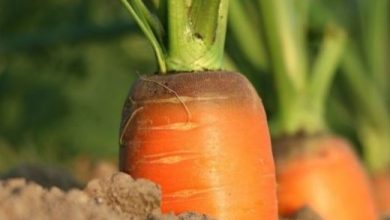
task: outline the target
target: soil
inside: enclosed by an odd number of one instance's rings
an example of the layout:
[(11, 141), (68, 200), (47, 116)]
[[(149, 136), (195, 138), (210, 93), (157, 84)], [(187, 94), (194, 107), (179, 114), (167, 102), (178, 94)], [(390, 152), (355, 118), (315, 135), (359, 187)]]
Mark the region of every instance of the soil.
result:
[(77, 189), (71, 189), (66, 192), (54, 186), (48, 190), (33, 182), (28, 182), (22, 178), (11, 179), (0, 182), (0, 219), (17, 220), (47, 220), (51, 219), (66, 220), (72, 219), (77, 220), (101, 220), (105, 219), (116, 220), (193, 220), (205, 220), (209, 219), (205, 215), (193, 213), (186, 213), (176, 216), (172, 214), (162, 214), (160, 211), (160, 200), (161, 194), (159, 186), (150, 181), (142, 179), (134, 180), (129, 175), (122, 173), (116, 173), (111, 176), (90, 181), (83, 190)]
[[(158, 185), (148, 180), (142, 179), (134, 179), (125, 173), (115, 172), (109, 169), (108, 175), (91, 180), (84, 187), (69, 174), (63, 171), (59, 172), (54, 169), (50, 169), (39, 166), (29, 165), (22, 165), (1, 176), (0, 185), (0, 219), (9, 220), (49, 220), (53, 219), (62, 220), (104, 220), (106, 219), (115, 220), (207, 220), (212, 219), (205, 215), (197, 213), (188, 212), (177, 215), (169, 213), (161, 213), (160, 207), (161, 199), (161, 191)], [(304, 208), (290, 218), (282, 220), (321, 220), (310, 209)]]

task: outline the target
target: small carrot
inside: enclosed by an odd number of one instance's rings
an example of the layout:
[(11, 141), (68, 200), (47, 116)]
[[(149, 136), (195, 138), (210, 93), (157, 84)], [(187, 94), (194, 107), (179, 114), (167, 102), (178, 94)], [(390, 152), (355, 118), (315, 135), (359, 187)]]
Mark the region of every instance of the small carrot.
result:
[(357, 16), (357, 23), (352, 23), (350, 28), (355, 34), (351, 36), (349, 46), (342, 63), (343, 82), (339, 88), (341, 92), (338, 98), (344, 98), (343, 103), (347, 113), (351, 116), (350, 124), (352, 124), (354, 135), (358, 140), (362, 150), (362, 154), (365, 164), (371, 174), (379, 211), (381, 215), (390, 216), (390, 98), (390, 81), (389, 44), (390, 34), (389, 29), (390, 1), (382, 0), (376, 1), (357, 1), (357, 11), (353, 11)]
[(159, 184), (162, 190), (162, 211), (178, 213), (192, 211), (203, 213), (217, 219), (230, 220), (258, 219), (277, 220), (276, 182), (270, 140), (266, 118), (262, 103), (254, 88), (244, 76), (238, 73), (221, 71), (226, 28), (228, 0), (207, 1), (203, 0), (181, 1), (172, 0), (151, 2), (158, 14), (152, 14), (141, 0), (120, 0), (133, 16), (152, 44), (159, 62), (159, 74), (150, 76), (140, 76), (131, 89), (123, 110), (120, 137), (120, 170), (128, 173), (137, 178), (147, 178)]
[(261, 27), (265, 37), (264, 45), (268, 54), (270, 69), (273, 73), (273, 80), (275, 81), (277, 109), (271, 128), (275, 141), (272, 146), (275, 150), (276, 172), (278, 188), (279, 213), (283, 216), (292, 214), (304, 206), (308, 206), (318, 213), (326, 220), (378, 220), (378, 215), (369, 182), (359, 160), (346, 142), (339, 138), (330, 136), (326, 119), (327, 101), (332, 82), (343, 55), (347, 40), (346, 31), (335, 23), (329, 23), (324, 29), (323, 36), (316, 53), (312, 54), (312, 49), (307, 47), (307, 20), (305, 15), (309, 14), (307, 2), (302, 4), (298, 7), (292, 2), (285, 0), (274, 0), (270, 1), (258, 0), (257, 7), (260, 11)]
[(279, 213), (284, 216), (288, 216), (297, 210), (305, 206), (309, 206), (318, 213), (323, 219), (336, 220), (377, 220), (378, 217), (373, 195), (370, 186), (370, 182), (356, 156), (350, 147), (349, 143), (338, 137), (329, 136), (308, 137), (299, 137), (274, 143), (276, 160), (278, 187)]
[(385, 216), (390, 216), (390, 171), (385, 171), (387, 172), (382, 172), (376, 173), (374, 174), (372, 179), (375, 196), (380, 213)]
[[(330, 136), (326, 115), (328, 96), (333, 79), (343, 58), (348, 39), (347, 32), (332, 19), (325, 26), (319, 47), (314, 50), (307, 38), (309, 22), (307, 15), (311, 14), (309, 1), (302, 1), (298, 4), (293, 1), (283, 0), (259, 1), (235, 1), (234, 19), (242, 19), (232, 24), (231, 29), (241, 52), (251, 58), (246, 61), (259, 72), (272, 72), (272, 79), (275, 83), (275, 92), (266, 93), (272, 95), (269, 103), (275, 107), (271, 125), (271, 131), (274, 139), (283, 141), (274, 142), (278, 188), (279, 211), (281, 215), (290, 215), (306, 205), (310, 206), (326, 220), (354, 220), (359, 219), (372, 220), (379, 219), (369, 182), (359, 160), (346, 143), (338, 138)], [(375, 114), (377, 118), (354, 118), (354, 122), (363, 121), (367, 123), (363, 129), (369, 134), (367, 139), (375, 144), (368, 152), (376, 165), (380, 158), (390, 158), (388, 145), (378, 141), (378, 129), (382, 123), (388, 121), (388, 111), (384, 111), (380, 104), (387, 103), (384, 98), (378, 103), (371, 100), (379, 100), (373, 89), (366, 84), (371, 79), (378, 78), (381, 85), (388, 81), (382, 75), (367, 77), (362, 80), (355, 75), (367, 76), (364, 66), (370, 67), (377, 62), (383, 62), (386, 56), (383, 52), (373, 56), (375, 62), (363, 65), (359, 62), (351, 63), (351, 81), (361, 81), (359, 92), (364, 98), (359, 100), (352, 109), (356, 110), (365, 109)], [(388, 7), (382, 7), (390, 1), (379, 1), (372, 4), (371, 12), (376, 12), (374, 21), (379, 22), (378, 18), (385, 18)], [(366, 51), (386, 50), (386, 46), (379, 46), (379, 42), (384, 43), (385, 39), (376, 34), (366, 38), (375, 40)], [(382, 34), (387, 29), (378, 23), (374, 23), (370, 26)], [(236, 47), (232, 47), (232, 57), (239, 61), (244, 57), (236, 57)], [(388, 138), (390, 129), (380, 134)], [(261, 24), (257, 29), (248, 27), (250, 21), (253, 26)], [(251, 69), (243, 64), (243, 70)], [(365, 21), (361, 27), (366, 26), (366, 19), (360, 19)], [(253, 49), (253, 45), (257, 45), (257, 49)], [(360, 57), (373, 58), (368, 56), (357, 56)], [(254, 64), (259, 59), (263, 61)], [(378, 118), (380, 123), (374, 123)], [(360, 44), (354, 48), (360, 48)]]

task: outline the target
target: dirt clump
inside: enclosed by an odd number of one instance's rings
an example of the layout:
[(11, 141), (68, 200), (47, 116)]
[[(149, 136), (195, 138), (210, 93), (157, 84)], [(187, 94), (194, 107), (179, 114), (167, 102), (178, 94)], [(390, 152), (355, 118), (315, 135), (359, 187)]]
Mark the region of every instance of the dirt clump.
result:
[(15, 220), (47, 220), (51, 219), (66, 220), (103, 220), (107, 219), (114, 220), (206, 220), (210, 219), (205, 215), (193, 213), (186, 213), (176, 216), (172, 214), (164, 214), (160, 212), (161, 192), (158, 185), (150, 181), (142, 179), (135, 180), (127, 174), (121, 173), (116, 173), (108, 177), (93, 180), (89, 182), (84, 190), (76, 189), (71, 189), (66, 192), (56, 187), (46, 189), (39, 185), (33, 182), (27, 182), (25, 179), (19, 178), (0, 181), (0, 219)]
[(131, 176), (121, 173), (117, 173), (113, 175), (102, 179), (96, 179), (89, 182), (86, 187), (85, 192), (98, 203), (109, 207), (117, 213), (121, 213), (129, 217), (136, 216), (142, 219), (146, 219), (151, 214), (160, 214), (160, 203), (161, 193), (158, 185), (150, 181), (143, 179), (134, 180)]
[[(59, 220), (166, 220), (211, 220), (206, 215), (190, 212), (182, 213), (178, 216), (171, 213), (161, 213), (160, 207), (161, 199), (161, 191), (158, 185), (146, 179), (134, 179), (125, 173), (117, 172), (114, 174), (91, 180), (84, 189), (73, 188), (69, 189), (59, 189), (63, 185), (48, 187), (48, 185), (41, 186), (34, 182), (43, 178), (16, 178), (0, 180), (0, 219), (15, 220), (50, 220), (54, 219)], [(320, 220), (322, 219), (307, 207), (300, 210), (292, 216), (288, 218), (283, 218), (280, 220)]]

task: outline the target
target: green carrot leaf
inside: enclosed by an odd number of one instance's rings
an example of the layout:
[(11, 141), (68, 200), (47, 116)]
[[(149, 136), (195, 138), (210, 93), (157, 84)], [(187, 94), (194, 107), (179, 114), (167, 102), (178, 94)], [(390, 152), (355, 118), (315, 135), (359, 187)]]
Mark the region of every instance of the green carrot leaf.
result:
[[(141, 0), (120, 0), (127, 10), (134, 18), (148, 39), (151, 43), (154, 50), (159, 64), (160, 72), (164, 73), (167, 71), (165, 59), (165, 48), (163, 48), (161, 41), (162, 37), (162, 31), (161, 29), (162, 25), (158, 24), (158, 20), (149, 12), (147, 8)], [(159, 37), (158, 34), (161, 34)]]
[(134, 0), (137, 2), (134, 6), (140, 13), (140, 14), (144, 16), (144, 18), (147, 23), (151, 28), (153, 30), (154, 34), (159, 41), (160, 44), (162, 44), (162, 38), (164, 34), (164, 29), (161, 23), (160, 22), (159, 17), (152, 13), (150, 11), (142, 1), (143, 0)]
[(365, 20), (367, 21), (366, 26), (362, 27), (363, 33), (362, 35), (364, 42), (366, 58), (369, 69), (368, 69), (376, 84), (379, 88), (382, 93), (387, 93), (386, 88), (389, 84), (388, 77), (388, 73), (386, 69), (386, 65), (388, 64), (388, 46), (389, 22), (389, 12), (390, 0), (371, 0), (366, 6), (365, 10), (366, 14)]
[(260, 21), (260, 16), (257, 16), (258, 14), (254, 9), (256, 5), (252, 2), (233, 0), (235, 1), (231, 1), (229, 11), (229, 28), (234, 38), (236, 38), (239, 45), (240, 49), (245, 57), (250, 63), (252, 65), (258, 69), (265, 69), (267, 66), (269, 61), (264, 43), (264, 37), (260, 28), (258, 28)]
[(336, 69), (340, 62), (342, 57), (346, 42), (346, 34), (344, 30), (334, 25), (332, 26), (328, 26), (317, 57), (314, 62), (311, 76), (309, 86), (309, 91), (312, 102), (313, 111), (321, 115), (323, 114), (325, 100), (328, 94), (330, 86), (336, 72)]

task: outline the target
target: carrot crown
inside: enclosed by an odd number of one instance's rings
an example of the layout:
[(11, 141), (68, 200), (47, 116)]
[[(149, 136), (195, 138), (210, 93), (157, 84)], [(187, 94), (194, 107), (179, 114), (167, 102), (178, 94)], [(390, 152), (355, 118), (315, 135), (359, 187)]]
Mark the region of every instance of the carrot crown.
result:
[(222, 65), (226, 31), (228, 0), (156, 0), (152, 1), (132, 0), (121, 0), (122, 3), (138, 24), (141, 29), (151, 43), (156, 55), (158, 61), (160, 73), (183, 71), (191, 71), (214, 70), (220, 69)]

